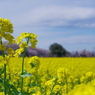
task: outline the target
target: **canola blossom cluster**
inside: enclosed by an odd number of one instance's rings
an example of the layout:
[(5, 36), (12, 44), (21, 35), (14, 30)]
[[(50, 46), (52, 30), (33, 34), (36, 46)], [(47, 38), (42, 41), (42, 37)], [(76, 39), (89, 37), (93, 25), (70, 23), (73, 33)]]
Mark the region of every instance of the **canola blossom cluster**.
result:
[[(20, 45), (19, 46), (20, 48), (16, 50), (16, 52), (14, 56), (17, 57), (23, 52), (25, 51), (28, 46), (28, 44), (31, 44), (31, 48), (35, 48), (38, 41), (36, 38), (37, 38), (37, 35), (33, 34), (35, 33), (30, 33), (25, 32), (21, 33), (21, 35), (16, 39), (16, 43)], [(22, 41), (25, 39), (27, 41)]]
[[(0, 50), (2, 51), (2, 55), (0, 59), (2, 59), (1, 62), (5, 63), (3, 64), (8, 64), (8, 62), (14, 51), (12, 48), (6, 48), (5, 43), (1, 40), (5, 39), (8, 43), (9, 44), (13, 44), (15, 41), (13, 35), (12, 37), (13, 29), (13, 25), (9, 20), (4, 18), (0, 18)], [(4, 52), (7, 51), (9, 55), (4, 55)]]
[(24, 32), (22, 33), (21, 34), (17, 39), (17, 44), (18, 44), (22, 43), (24, 38), (26, 39), (28, 45), (30, 43), (32, 48), (35, 48), (35, 46), (38, 41), (36, 38), (39, 37), (33, 33), (30, 33)]
[[(14, 43), (14, 38), (11, 34), (13, 33), (13, 25), (9, 20), (4, 18), (0, 18), (0, 40), (1, 42), (3, 37), (4, 38), (8, 41), (9, 41), (10, 44)], [(1, 46), (0, 44), (0, 50), (5, 50), (5, 47), (3, 43)]]
[(79, 84), (81, 85), (76, 85), (74, 89), (67, 94), (69, 95), (95, 95), (95, 87), (90, 84)]

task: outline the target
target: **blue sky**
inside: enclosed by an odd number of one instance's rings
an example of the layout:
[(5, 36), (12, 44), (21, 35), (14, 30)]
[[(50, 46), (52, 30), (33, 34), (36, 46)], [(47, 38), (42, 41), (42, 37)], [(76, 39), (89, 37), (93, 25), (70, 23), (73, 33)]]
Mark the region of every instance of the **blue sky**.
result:
[(0, 17), (4, 18), (8, 18), (14, 25), (14, 35), (16, 39), (22, 31), (23, 32), (31, 32), (36, 34), (40, 37), (37, 38), (39, 41), (37, 45), (38, 48), (47, 49), (49, 49), (49, 46), (54, 43), (58, 43), (62, 45), (63, 47), (69, 51), (76, 51), (76, 50), (80, 51), (84, 49), (92, 51), (93, 49), (95, 52), (95, 0), (0, 0)]

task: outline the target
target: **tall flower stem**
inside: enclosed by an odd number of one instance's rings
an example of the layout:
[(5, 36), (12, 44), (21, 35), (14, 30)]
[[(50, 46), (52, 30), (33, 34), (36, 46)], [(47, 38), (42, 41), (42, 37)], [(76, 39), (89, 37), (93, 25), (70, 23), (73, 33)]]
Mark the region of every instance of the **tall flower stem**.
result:
[[(27, 48), (25, 47), (22, 58), (22, 73), (21, 74), (25, 73), (24, 72), (24, 63), (25, 55)], [(23, 95), (23, 77), (21, 77), (21, 92)], [(29, 38), (27, 41), (27, 45), (29, 42)]]
[[(22, 75), (24, 72), (24, 62), (26, 49), (25, 50), (23, 54), (22, 63)], [(23, 93), (23, 77), (21, 77), (21, 93)]]
[[(7, 91), (6, 86), (6, 64), (4, 64), (4, 91), (5, 95), (6, 95), (6, 89)], [(4, 52), (4, 50), (2, 50), (2, 56), (5, 57)], [(0, 44), (2, 44), (2, 41), (0, 41)]]
[(5, 95), (6, 95), (6, 89), (7, 91), (6, 86), (6, 64), (4, 64), (4, 89)]

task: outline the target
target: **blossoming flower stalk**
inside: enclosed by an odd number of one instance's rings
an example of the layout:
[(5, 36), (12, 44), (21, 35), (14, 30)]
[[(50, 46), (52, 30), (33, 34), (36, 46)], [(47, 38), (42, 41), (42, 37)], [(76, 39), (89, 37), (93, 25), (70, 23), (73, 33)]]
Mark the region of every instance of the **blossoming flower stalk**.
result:
[[(22, 69), (21, 76), (22, 74), (21, 81), (21, 94), (23, 94), (23, 80), (24, 68), (24, 64), (25, 54), (29, 43), (30, 43), (32, 48), (35, 48), (35, 46), (37, 42), (36, 38), (37, 36), (35, 34), (31, 33), (23, 32), (25, 33), (21, 33), (21, 34), (17, 39), (17, 45), (18, 43), (20, 48), (17, 50), (16, 49), (16, 54), (13, 56), (18, 57), (23, 51), (22, 60)], [(26, 41), (23, 41), (24, 38)]]
[[(24, 50), (22, 58), (22, 73), (21, 74), (25, 73), (24, 72), (24, 62), (26, 50), (28, 48), (24, 47)], [(23, 77), (21, 77), (21, 93), (23, 93)], [(28, 45), (28, 40), (27, 43)], [(27, 46), (27, 45), (26, 44), (26, 46)]]
[[(0, 50), (2, 51), (2, 55), (5, 60), (5, 56), (4, 52), (6, 48), (2, 42), (2, 38), (5, 38), (11, 45), (14, 41), (14, 37), (10, 34), (13, 33), (13, 25), (8, 19), (0, 18)], [(4, 91), (5, 95), (7, 94), (6, 83), (6, 60), (3, 62), (5, 62), (4, 65)]]

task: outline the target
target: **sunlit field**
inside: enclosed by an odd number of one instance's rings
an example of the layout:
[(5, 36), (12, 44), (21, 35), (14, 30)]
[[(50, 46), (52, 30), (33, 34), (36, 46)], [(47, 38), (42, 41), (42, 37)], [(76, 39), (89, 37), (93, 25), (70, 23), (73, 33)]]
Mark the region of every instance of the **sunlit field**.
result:
[[(26, 57), (25, 60), (25, 67), (24, 65), (25, 72), (28, 72), (32, 74), (32, 75), (27, 76), (26, 74), (24, 77), (24, 95), (79, 95), (76, 93), (83, 93), (82, 89), (86, 89), (84, 91), (84, 93), (90, 90), (93, 92), (94, 93), (95, 91), (95, 87), (94, 89), (95, 83), (95, 58), (39, 58), (40, 63), (36, 64), (35, 66), (31, 66), (29, 62), (29, 59), (31, 58)], [(20, 57), (18, 58), (11, 58), (8, 65), (7, 66), (7, 79), (11, 79), (7, 81), (9, 81), (9, 83), (13, 84), (18, 91), (20, 90), (20, 80), (21, 66), (22, 58)], [(3, 64), (1, 62), (0, 67), (1, 72), (2, 70)], [(3, 78), (3, 73), (0, 73), (1, 78)], [(90, 95), (88, 94), (78, 94), (81, 95)], [(1, 87), (2, 89), (0, 89), (2, 91), (3, 89), (1, 83)], [(29, 93), (30, 94), (25, 94), (25, 93)], [(94, 94), (90, 94), (93, 95), (95, 95)], [(89, 90), (87, 90), (88, 88)], [(14, 95), (16, 95), (15, 93)]]
[(83, 57), (77, 58), (68, 58), (70, 57), (64, 58), (65, 57), (61, 58), (40, 58), (40, 63), (41, 61), (40, 68), (40, 69), (47, 70), (47, 69), (51, 71), (49, 72), (54, 75), (58, 74), (57, 73), (57, 71), (59, 68), (63, 68), (68, 69), (68, 70), (71, 75), (78, 76), (90, 71), (95, 73), (95, 58), (81, 58)]
[[(57, 75), (57, 71), (59, 68), (63, 68), (68, 69), (68, 70), (70, 74), (71, 75), (76, 76), (74, 77), (81, 76), (83, 74), (88, 73), (86, 72), (91, 72), (95, 73), (95, 60), (94, 56), (93, 58), (81, 58), (83, 57), (77, 58), (75, 58), (71, 57), (73, 58), (68, 57), (64, 58), (65, 57), (61, 58), (63, 57), (60, 58), (56, 57), (48, 57), (46, 58), (42, 57), (44, 58), (39, 58), (40, 62), (39, 67), (39, 69), (38, 69), (41, 74), (43, 74), (48, 71), (49, 71), (50, 74), (54, 76)], [(21, 67), (22, 58), (20, 57), (18, 58), (11, 58), (10, 60), (10, 64), (8, 65), (13, 65), (14, 68), (16, 65), (20, 67), (19, 68)], [(25, 61), (25, 68), (27, 68), (26, 66), (30, 66), (30, 64), (28, 64), (28, 62), (29, 58), (27, 57), (26, 56)]]

